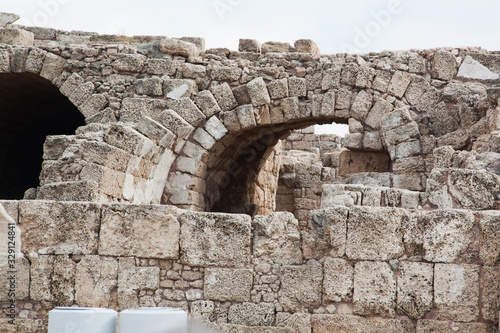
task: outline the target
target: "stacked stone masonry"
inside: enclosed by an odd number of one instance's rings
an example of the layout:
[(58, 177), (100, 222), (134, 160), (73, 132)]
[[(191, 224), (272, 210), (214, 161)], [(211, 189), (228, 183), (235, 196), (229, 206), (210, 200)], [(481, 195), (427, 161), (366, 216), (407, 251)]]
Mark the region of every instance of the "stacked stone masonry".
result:
[[(27, 189), (24, 199), (0, 201), (0, 237), (7, 239), (9, 223), (16, 223), (16, 325), (9, 324), (8, 271), (0, 269), (1, 332), (44, 332), (47, 328), (48, 312), (56, 306), (106, 307), (121, 310), (140, 307), (171, 306), (189, 310), (191, 321), (221, 332), (498, 332), (500, 301), (500, 105), (500, 53), (477, 48), (450, 48), (376, 53), (321, 55), (314, 41), (300, 39), (295, 44), (241, 40), (239, 50), (205, 49), (204, 39), (191, 37), (139, 36), (129, 37), (11, 25), (17, 16), (0, 15), (0, 82), (19, 76), (54, 86), (86, 119), (71, 135), (49, 135), (45, 141), (39, 187)], [(313, 134), (312, 124), (347, 123), (350, 131), (345, 137)], [(0, 265), (7, 257), (7, 242), (0, 241)]]

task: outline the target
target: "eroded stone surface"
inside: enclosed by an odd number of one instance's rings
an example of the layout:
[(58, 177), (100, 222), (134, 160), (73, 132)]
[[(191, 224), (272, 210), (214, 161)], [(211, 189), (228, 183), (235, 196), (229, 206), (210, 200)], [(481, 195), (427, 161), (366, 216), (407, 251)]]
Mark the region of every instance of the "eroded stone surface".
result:
[(408, 316), (415, 319), (422, 318), (430, 311), (433, 305), (433, 288), (434, 268), (432, 264), (405, 261), (400, 263), (399, 268), (399, 275), (397, 285), (397, 307), (398, 313)]
[(415, 332), (415, 328), (409, 319), (383, 319), (377, 318), (369, 319), (357, 316), (341, 315), (312, 315), (312, 322), (313, 332), (318, 333), (345, 332), (359, 333), (376, 332), (398, 333), (403, 332)]
[(307, 264), (299, 266), (284, 266), (280, 272), (281, 280), (281, 289), (279, 292), (279, 301), (285, 310), (292, 312), (310, 311), (321, 305), (321, 301), (323, 274), (323, 266), (318, 262), (314, 260), (310, 260)]
[(215, 268), (207, 268), (205, 275), (204, 286), (204, 294), (207, 299), (222, 301), (250, 301), (250, 291), (253, 281), (253, 274), (251, 270), (247, 269), (237, 269)]

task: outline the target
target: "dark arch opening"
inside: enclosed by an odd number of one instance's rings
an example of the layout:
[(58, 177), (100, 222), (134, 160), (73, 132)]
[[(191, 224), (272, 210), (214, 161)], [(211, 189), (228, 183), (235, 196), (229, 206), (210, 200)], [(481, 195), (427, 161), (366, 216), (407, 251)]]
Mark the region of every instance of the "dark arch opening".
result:
[(43, 157), (43, 145), (47, 135), (74, 134), (76, 129), (80, 126), (85, 125), (84, 117), (74, 105), (49, 81), (34, 74), (0, 74), (0, 199), (22, 199), (26, 190), (39, 185), (39, 178)]

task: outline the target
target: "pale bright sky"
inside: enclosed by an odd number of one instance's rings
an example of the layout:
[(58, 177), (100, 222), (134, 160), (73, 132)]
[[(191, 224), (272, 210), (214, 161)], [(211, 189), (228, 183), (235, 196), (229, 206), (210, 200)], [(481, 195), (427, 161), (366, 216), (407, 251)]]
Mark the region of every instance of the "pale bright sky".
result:
[(364, 53), (374, 51), (451, 46), (480, 46), (491, 51), (500, 49), (500, 21), (498, 17), (500, 10), (500, 0), (307, 0), (303, 1), (289, 0), (141, 0), (0, 0), (0, 11), (21, 14), (20, 24), (50, 27), (65, 30), (80, 30), (97, 32), (103, 34), (144, 35), (164, 35), (170, 37), (194, 36), (206, 38), (207, 48), (224, 47), (237, 50), (239, 38), (252, 38), (263, 42), (272, 40), (293, 43), (296, 39), (307, 38), (315, 40), (324, 55), (341, 52)]

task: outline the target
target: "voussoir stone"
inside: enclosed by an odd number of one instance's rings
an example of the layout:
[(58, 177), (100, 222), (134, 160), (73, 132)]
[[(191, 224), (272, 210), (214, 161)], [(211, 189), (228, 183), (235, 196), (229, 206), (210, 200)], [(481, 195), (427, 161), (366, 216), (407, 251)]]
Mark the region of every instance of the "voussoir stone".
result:
[(137, 205), (112, 205), (103, 208), (100, 236), (99, 255), (120, 256), (130, 256), (169, 259), (179, 258), (179, 243), (180, 225), (176, 215), (180, 213), (178, 210), (168, 206), (148, 205), (149, 206)]
[(195, 266), (212, 266), (241, 267), (250, 262), (251, 224), (251, 218), (247, 215), (240, 215), (216, 213), (193, 213), (184, 213), (180, 218), (181, 226), (180, 246), (182, 253), (182, 261), (187, 264)]

